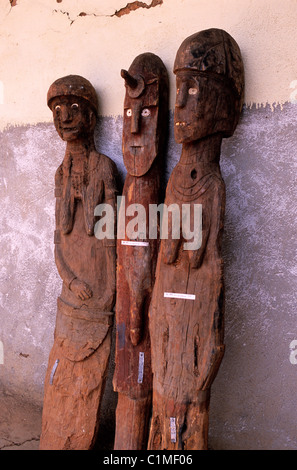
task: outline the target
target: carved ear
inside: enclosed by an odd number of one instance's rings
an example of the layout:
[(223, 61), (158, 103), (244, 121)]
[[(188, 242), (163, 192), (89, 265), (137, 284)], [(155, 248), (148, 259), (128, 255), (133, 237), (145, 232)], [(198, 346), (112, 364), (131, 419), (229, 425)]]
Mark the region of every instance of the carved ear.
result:
[(126, 87), (127, 87), (128, 93), (131, 98), (138, 98), (143, 92), (145, 88), (145, 84), (143, 78), (139, 75), (133, 77), (133, 76), (129, 74), (130, 73), (123, 69), (122, 68), (121, 73), (122, 78), (124, 78)]
[(224, 133), (224, 137), (230, 137), (234, 132), (237, 123), (236, 120), (236, 113), (234, 100), (234, 96), (229, 93), (221, 93), (218, 98), (216, 108), (214, 120), (215, 124), (215, 131)]
[(96, 115), (92, 108), (90, 107), (89, 108), (88, 116), (89, 114), (89, 120), (90, 128), (91, 132), (94, 131), (96, 125), (97, 119)]
[(121, 75), (122, 77), (125, 81), (126, 82), (126, 86), (128, 86), (133, 89), (135, 89), (137, 86), (137, 80), (130, 75), (127, 70), (122, 69), (121, 71)]

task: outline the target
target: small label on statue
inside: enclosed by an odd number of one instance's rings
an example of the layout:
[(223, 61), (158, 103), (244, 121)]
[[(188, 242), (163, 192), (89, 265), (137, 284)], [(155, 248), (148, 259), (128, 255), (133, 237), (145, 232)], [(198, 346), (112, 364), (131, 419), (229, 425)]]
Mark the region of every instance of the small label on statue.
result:
[(139, 359), (138, 376), (138, 383), (141, 384), (143, 383), (144, 365), (144, 354), (145, 353), (141, 352), (139, 354)]
[(176, 419), (173, 417), (171, 417), (170, 420), (170, 428), (171, 438), (171, 442), (176, 443)]
[(59, 360), (58, 358), (55, 362), (51, 372), (50, 379), (50, 385), (54, 384), (53, 383), (53, 379), (59, 362)]
[(149, 242), (145, 241), (130, 241), (122, 240), (121, 243), (122, 245), (131, 246), (149, 246)]
[(193, 294), (178, 293), (164, 292), (164, 298), (173, 298), (189, 300), (195, 300), (196, 296)]

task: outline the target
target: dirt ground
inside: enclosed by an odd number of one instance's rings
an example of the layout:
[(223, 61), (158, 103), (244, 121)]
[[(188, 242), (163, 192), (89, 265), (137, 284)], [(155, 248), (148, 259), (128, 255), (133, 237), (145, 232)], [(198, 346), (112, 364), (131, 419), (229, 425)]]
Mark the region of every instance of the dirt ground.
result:
[(39, 440), (41, 429), (41, 423), (42, 409), (33, 404), (26, 401), (21, 397), (15, 396), (7, 392), (0, 391), (0, 450), (38, 450), (39, 446)]
[[(41, 431), (42, 407), (36, 405), (27, 401), (21, 397), (0, 389), (0, 450), (39, 450), (39, 442)], [(100, 428), (94, 450), (109, 450), (113, 448), (114, 430), (115, 423), (114, 420), (114, 406), (108, 407), (109, 401), (105, 406), (106, 411), (102, 415), (102, 427)]]

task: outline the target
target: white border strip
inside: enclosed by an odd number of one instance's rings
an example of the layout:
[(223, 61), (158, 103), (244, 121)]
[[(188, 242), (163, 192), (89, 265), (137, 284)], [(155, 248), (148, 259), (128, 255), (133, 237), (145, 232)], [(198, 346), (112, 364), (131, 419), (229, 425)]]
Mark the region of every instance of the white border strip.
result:
[(0, 365), (3, 365), (4, 363), (4, 348), (3, 343), (4, 342), (0, 341)]

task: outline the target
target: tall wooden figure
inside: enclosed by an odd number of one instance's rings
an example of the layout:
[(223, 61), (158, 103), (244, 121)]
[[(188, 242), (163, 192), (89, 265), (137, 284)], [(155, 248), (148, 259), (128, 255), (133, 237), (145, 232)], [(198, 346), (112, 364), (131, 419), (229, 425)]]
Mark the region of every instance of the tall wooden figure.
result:
[[(225, 203), (225, 187), (220, 171), (219, 163), (222, 138), (231, 136), (235, 130), (243, 103), (244, 77), (240, 49), (231, 36), (222, 30), (209, 29), (190, 36), (181, 45), (177, 53), (174, 66), (176, 77), (176, 96), (174, 128), (176, 142), (183, 144), (180, 160), (171, 174), (166, 191), (165, 203), (168, 207), (172, 204), (178, 205), (181, 223), (173, 214), (169, 221), (169, 239), (161, 241), (156, 273), (156, 279), (149, 314), (152, 355), (153, 383), (153, 409), (149, 440), (149, 449), (199, 450), (208, 448), (208, 416), (211, 385), (218, 371), (224, 352), (224, 287), (221, 248)], [(190, 208), (190, 228), (186, 226), (187, 218), (183, 217)], [(202, 205), (202, 221), (198, 210)]]
[[(118, 393), (118, 400), (116, 412), (116, 431), (114, 448), (118, 450), (138, 450), (146, 448), (151, 407), (152, 380), (148, 323), (148, 309), (154, 282), (154, 276), (158, 251), (158, 234), (156, 230), (154, 239), (149, 239), (149, 204), (158, 204), (160, 197), (160, 180), (164, 155), (163, 144), (166, 136), (168, 99), (168, 78), (166, 69), (160, 58), (151, 53), (144, 53), (135, 58), (128, 71), (122, 70), (121, 75), (125, 80), (126, 92), (124, 104), (123, 133), (123, 157), (127, 172), (123, 190), (123, 197), (119, 213), (117, 249), (117, 290), (116, 313), (117, 330), (116, 335), (116, 364), (114, 376), (114, 388)], [(133, 219), (125, 218), (125, 212), (131, 216), (135, 216), (135, 210), (137, 214), (138, 226), (129, 230), (129, 224), (133, 226)], [(123, 239), (119, 239), (124, 228)]]
[(87, 450), (93, 447), (98, 428), (98, 416), (104, 388), (111, 343), (111, 329), (115, 299), (116, 246), (114, 240), (97, 239), (94, 233), (96, 226), (95, 207), (101, 203), (110, 204), (115, 211), (116, 191), (116, 166), (110, 159), (96, 151), (93, 137), (97, 116), (97, 94), (89, 81), (80, 76), (70, 75), (57, 80), (50, 87), (48, 93), (48, 105), (53, 113), (54, 124), (59, 135), (67, 144), (64, 160), (57, 170), (55, 178), (56, 213), (55, 250), (55, 259), (58, 271), (63, 281), (62, 291), (58, 299), (54, 342), (49, 358), (48, 368), (45, 379), (42, 429), (40, 449), (75, 450)]

